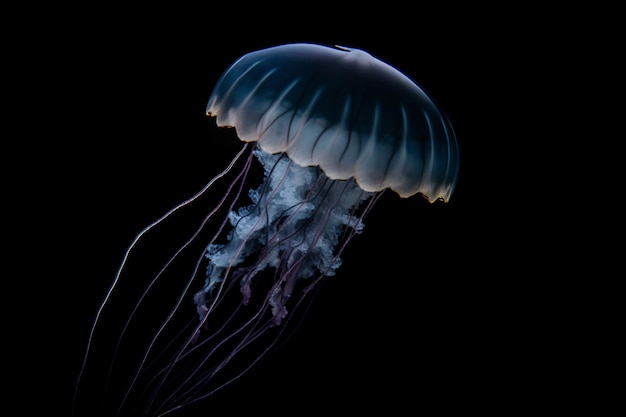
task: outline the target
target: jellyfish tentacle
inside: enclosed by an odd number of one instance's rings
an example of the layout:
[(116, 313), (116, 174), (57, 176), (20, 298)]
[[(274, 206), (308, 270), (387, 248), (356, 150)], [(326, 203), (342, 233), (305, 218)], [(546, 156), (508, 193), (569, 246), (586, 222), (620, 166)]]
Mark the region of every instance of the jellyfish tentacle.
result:
[[(182, 400), (186, 404), (197, 401), (207, 396), (241, 376), (254, 364), (249, 364), (244, 371), (233, 377), (219, 386), (202, 395), (196, 396), (192, 393), (197, 393), (243, 349), (260, 337), (271, 325), (268, 320), (264, 318), (264, 313), (268, 310), (270, 294), (267, 294), (265, 299), (243, 324), (238, 325), (233, 329), (222, 326), (219, 331), (226, 330), (226, 334), (221, 334), (218, 342), (212, 346), (202, 359), (177, 387), (162, 403), (158, 410), (166, 408), (171, 401), (172, 405)], [(230, 348), (229, 354), (204, 370), (208, 362), (223, 346), (242, 332), (243, 333), (236, 345)], [(178, 363), (195, 350), (201, 346), (197, 345), (180, 355), (172, 366)], [(175, 407), (161, 415), (167, 414), (180, 407)], [(201, 344), (207, 343), (205, 339)], [(274, 345), (274, 341), (268, 348)], [(183, 400), (183, 396), (188, 398)], [(260, 356), (254, 362), (260, 359)]]
[[(71, 407), (71, 415), (75, 413), (79, 393), (89, 360), (96, 331), (102, 319), (104, 310), (109, 304), (113, 294), (119, 286), (120, 281), (129, 261), (131, 254), (143, 237), (182, 209), (198, 200), (219, 181), (231, 172), (248, 147), (243, 146), (229, 163), (226, 168), (212, 178), (198, 191), (190, 197), (174, 206), (161, 216), (141, 230), (135, 237), (127, 248), (118, 267), (114, 278), (97, 310), (87, 338), (87, 343), (76, 381)], [(118, 340), (111, 357), (111, 364), (105, 378), (105, 391), (108, 384), (111, 370), (119, 349), (120, 342), (127, 330), (129, 323), (136, 313), (139, 305), (153, 284), (150, 283), (131, 312), (130, 316), (126, 320), (119, 335)], [(196, 238), (196, 233), (182, 246), (186, 246)], [(156, 280), (161, 272), (167, 268), (170, 262), (168, 261), (157, 275)], [(119, 406), (118, 413), (123, 406), (123, 402)], [(209, 216), (214, 215), (216, 211), (213, 211)]]
[[(150, 281), (135, 304), (120, 333), (114, 350), (111, 357), (111, 364), (115, 362), (123, 339), (128, 330), (130, 324), (137, 313), (145, 298), (159, 279), (172, 263), (192, 242), (196, 240), (200, 232), (211, 218), (217, 213), (224, 204), (236, 184), (240, 184), (238, 193), (240, 193), (243, 185), (243, 180), (249, 170), (252, 154), (250, 153), (244, 165), (244, 169), (238, 172), (227, 188), (228, 192), (224, 196), (204, 218), (200, 224), (188, 239), (169, 257), (161, 268)], [(145, 350), (118, 406), (118, 414), (122, 410), (138, 379), (160, 335), (179, 308), (191, 286), (192, 279), (190, 279), (167, 316), (156, 331)], [(224, 171), (213, 178), (195, 195), (172, 209), (144, 230), (135, 240), (127, 252), (132, 249), (142, 235), (150, 229), (155, 227), (170, 217), (176, 211), (198, 199), (218, 181), (223, 178), (229, 173), (244, 154), (246, 150), (250, 151), (252, 146), (246, 143), (238, 152)], [(126, 256), (119, 270), (119, 275), (127, 260)], [(199, 262), (197, 262), (195, 269), (199, 268)], [(109, 373), (107, 380), (111, 377)], [(218, 232), (213, 239), (217, 237)]]
[[(319, 275), (332, 275), (340, 263), (337, 254), (332, 253), (342, 235), (330, 230), (351, 227), (358, 233), (362, 228), (362, 218), (354, 215), (359, 205), (370, 197), (372, 193), (363, 193), (353, 181), (329, 181), (320, 169), (298, 167), (287, 161), (279, 168), (280, 155), (269, 156), (257, 150), (256, 155), (270, 174), (253, 199), (254, 210), (243, 210), (241, 218), (231, 213), (231, 222), (235, 229), (230, 234), (230, 243), (216, 246), (217, 252), (225, 250), (230, 263), (220, 271), (219, 265), (211, 265), (211, 255), (221, 255), (209, 253), (210, 262), (208, 271), (211, 276), (217, 270), (221, 275), (216, 286), (210, 287), (211, 280), (208, 276), (205, 288), (196, 294), (196, 304), (210, 303), (201, 319), (202, 326), (206, 326), (218, 306), (235, 282), (239, 282), (242, 299), (240, 306), (246, 305), (254, 291), (251, 286), (253, 279), (269, 265), (275, 268), (274, 281), (256, 308), (248, 313), (246, 321), (226, 330), (204, 357), (200, 364), (170, 396), (163, 405), (198, 392), (237, 354), (252, 343), (269, 328), (279, 326), (287, 316), (287, 306), (299, 284), (299, 280), (310, 276), (317, 270)], [(309, 177), (306, 186), (300, 186), (300, 197), (289, 196), (275, 207), (277, 196), (285, 197), (287, 188), (293, 190), (293, 184), (287, 184), (287, 172), (291, 176), (293, 169)], [(165, 379), (175, 366), (206, 342), (195, 340), (193, 344), (186, 344), (161, 379)], [(220, 348), (231, 341), (236, 343), (230, 347), (230, 354), (216, 362), (212, 360)], [(243, 267), (239, 264), (256, 251), (260, 254), (251, 265)], [(294, 300), (297, 307), (307, 292), (303, 292)], [(233, 377), (227, 383), (239, 377), (243, 372)], [(274, 345), (275, 341), (267, 347), (267, 352)], [(245, 245), (257, 249), (244, 249)], [(185, 402), (193, 401), (190, 396)], [(348, 234), (348, 239), (355, 234)]]

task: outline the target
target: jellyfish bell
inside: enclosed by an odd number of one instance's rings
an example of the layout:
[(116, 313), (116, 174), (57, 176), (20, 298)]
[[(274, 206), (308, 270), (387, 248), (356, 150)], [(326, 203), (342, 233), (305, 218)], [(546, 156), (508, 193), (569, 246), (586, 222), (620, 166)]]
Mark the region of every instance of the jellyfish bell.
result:
[(314, 44), (287, 44), (250, 53), (237, 60), (220, 78), (209, 100), (207, 114), (216, 116), (218, 125), (235, 127), (238, 137), (245, 142), (256, 141), (264, 152), (273, 154), (283, 152), (299, 166), (319, 166), (330, 179), (343, 180), (353, 178), (362, 189), (369, 192), (377, 192), (389, 188), (406, 198), (419, 192), (430, 200), (442, 199), (448, 201), (455, 186), (458, 169), (458, 147), (452, 125), (433, 101), (417, 84), (398, 70), (363, 51), (344, 47), (327, 47)]
[[(155, 227), (165, 224), (190, 205), (203, 203), (219, 183), (225, 191), (212, 201), (195, 232), (172, 254), (140, 293), (117, 332), (115, 347), (108, 353), (105, 391), (100, 402), (113, 410), (105, 415), (166, 416), (208, 397), (245, 374), (259, 360), (274, 349), (292, 325), (296, 312), (303, 311), (321, 280), (335, 274), (341, 265), (342, 253), (352, 238), (364, 230), (365, 218), (385, 190), (390, 189), (404, 199), (420, 193), (429, 201), (450, 200), (458, 174), (458, 147), (451, 123), (423, 90), (403, 73), (361, 50), (312, 44), (287, 44), (249, 53), (235, 61), (220, 77), (208, 101), (206, 111), (220, 127), (233, 128), (242, 145), (233, 160), (198, 193), (179, 204), (142, 230), (130, 245), (109, 290), (95, 317), (79, 378), (76, 398), (80, 398), (82, 376), (89, 370), (98, 328), (118, 303), (113, 302), (124, 282), (133, 278), (124, 273), (132, 251)], [(203, 235), (194, 265), (187, 277), (167, 273), (184, 252), (192, 251)], [(160, 317), (142, 342), (128, 342), (135, 335), (130, 329), (142, 326), (144, 316)], [(114, 380), (116, 369), (129, 366), (120, 359), (128, 349), (135, 352), (129, 377)], [(164, 293), (155, 290), (167, 278), (176, 281), (178, 290)]]

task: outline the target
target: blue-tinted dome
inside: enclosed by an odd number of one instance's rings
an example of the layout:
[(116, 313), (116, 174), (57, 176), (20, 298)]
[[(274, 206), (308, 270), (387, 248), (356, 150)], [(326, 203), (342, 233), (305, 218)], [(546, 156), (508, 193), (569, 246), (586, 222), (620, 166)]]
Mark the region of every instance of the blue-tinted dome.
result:
[(241, 141), (258, 141), (261, 149), (269, 153), (285, 152), (293, 161), (302, 166), (319, 166), (330, 179), (354, 179), (361, 188), (370, 192), (391, 188), (404, 198), (421, 192), (430, 201), (441, 198), (448, 201), (455, 186), (458, 170), (458, 147), (454, 131), (449, 121), (429, 97), (417, 84), (395, 68), (360, 50), (311, 44), (287, 44), (246, 54), (231, 65), (218, 81), (207, 105), (207, 115), (216, 116), (217, 125), (234, 127)]

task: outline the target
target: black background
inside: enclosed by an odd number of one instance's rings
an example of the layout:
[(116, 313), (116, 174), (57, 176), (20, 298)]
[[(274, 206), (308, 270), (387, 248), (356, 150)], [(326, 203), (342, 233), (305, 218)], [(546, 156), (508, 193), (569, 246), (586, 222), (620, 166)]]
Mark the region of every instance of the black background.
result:
[(513, 146), (523, 134), (515, 115), (523, 98), (533, 85), (521, 75), (540, 65), (541, 57), (529, 58), (526, 41), (512, 32), (510, 19), (466, 19), (459, 9), (451, 20), (448, 10), (394, 9), (382, 4), (358, 14), (338, 9), (295, 9), (282, 13), (265, 10), (242, 17), (239, 3), (230, 7), (154, 8), (139, 11), (117, 10), (74, 11), (76, 18), (60, 20), (41, 36), (32, 53), (37, 64), (33, 73), (39, 87), (30, 95), (31, 123), (45, 125), (45, 134), (37, 134), (35, 157), (43, 161), (44, 173), (30, 189), (46, 190), (37, 195), (32, 225), (37, 235), (33, 258), (46, 259), (42, 266), (24, 265), (37, 283), (28, 313), (34, 313), (27, 331), (41, 351), (38, 378), (27, 377), (28, 390), (42, 394), (49, 409), (68, 416), (75, 382), (92, 320), (128, 244), (142, 228), (202, 187), (228, 161), (215, 141), (215, 129), (204, 112), (211, 90), (221, 73), (238, 57), (253, 50), (290, 42), (336, 44), (363, 49), (391, 64), (418, 82), (448, 114), (459, 137), (461, 168), (456, 189), (449, 204), (426, 204), (418, 198), (403, 200), (387, 194), (367, 220), (364, 233), (353, 240), (337, 276), (327, 280), (306, 321), (288, 345), (188, 415), (218, 415), (268, 412), (280, 416), (303, 412), (339, 412), (353, 416), (375, 409), (388, 416), (432, 410), (442, 413), (535, 410), (545, 399), (566, 398), (559, 388), (570, 373), (568, 353), (558, 338), (571, 325), (554, 303), (555, 287), (536, 272), (547, 251), (544, 246), (519, 243), (535, 232), (533, 213), (546, 207), (543, 199), (529, 204), (538, 184), (512, 167), (526, 154), (523, 146)]

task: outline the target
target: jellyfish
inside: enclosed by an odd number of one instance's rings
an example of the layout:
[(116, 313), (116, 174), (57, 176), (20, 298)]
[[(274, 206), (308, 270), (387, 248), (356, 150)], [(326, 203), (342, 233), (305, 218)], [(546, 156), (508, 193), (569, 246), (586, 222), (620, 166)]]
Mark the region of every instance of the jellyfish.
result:
[[(222, 129), (231, 129), (242, 144), (230, 162), (196, 194), (179, 204), (142, 230), (127, 249), (113, 282), (96, 314), (74, 397), (80, 400), (88, 375), (98, 374), (93, 363), (102, 363), (102, 396), (89, 402), (91, 415), (172, 416), (187, 406), (207, 399), (245, 374), (266, 355), (275, 350), (302, 315), (321, 281), (338, 273), (346, 245), (364, 230), (366, 216), (384, 192), (393, 192), (404, 199), (419, 195), (431, 202), (449, 201), (457, 180), (459, 164), (458, 143), (451, 122), (430, 96), (406, 74), (362, 50), (340, 46), (301, 43), (281, 45), (249, 53), (236, 60), (220, 77), (209, 98), (205, 113)], [(142, 240), (195, 203), (206, 213), (192, 233), (143, 284), (133, 284), (129, 263)], [(125, 287), (141, 287), (126, 313), (113, 314)], [(168, 273), (186, 255), (192, 265), (183, 276)], [(177, 290), (163, 290), (166, 278), (177, 282)], [(108, 349), (95, 346), (107, 340)], [(116, 326), (111, 325), (119, 316), (125, 316)], [(75, 401), (75, 411), (86, 404)]]

